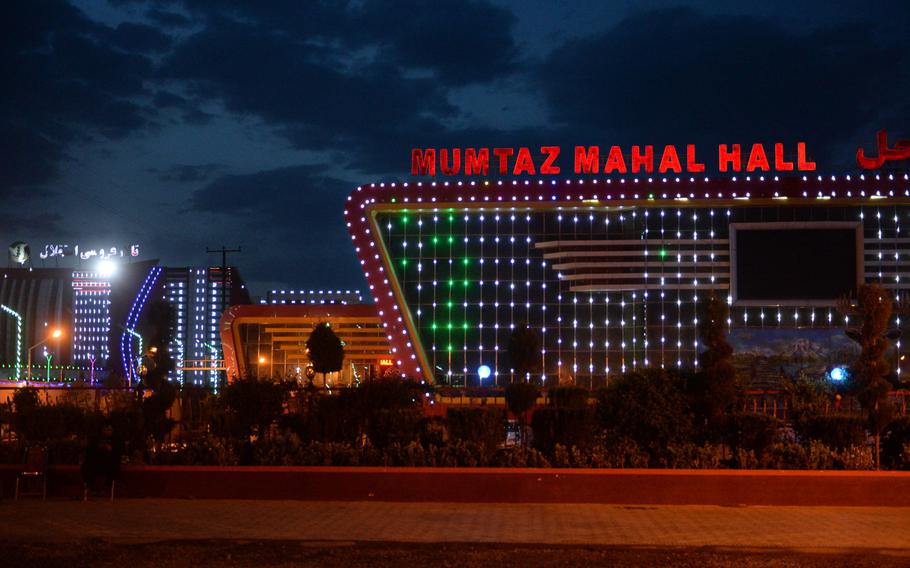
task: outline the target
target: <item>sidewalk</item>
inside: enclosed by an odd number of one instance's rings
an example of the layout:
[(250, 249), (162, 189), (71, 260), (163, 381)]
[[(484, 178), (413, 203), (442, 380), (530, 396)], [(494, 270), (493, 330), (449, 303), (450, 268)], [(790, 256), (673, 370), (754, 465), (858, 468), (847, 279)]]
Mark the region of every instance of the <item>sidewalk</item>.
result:
[(62, 542), (96, 538), (117, 543), (222, 539), (442, 543), (585, 544), (607, 546), (778, 548), (805, 550), (889, 549), (910, 557), (910, 508), (808, 507), (627, 506), (562, 504), (483, 504), (194, 500), (126, 500), (111, 502), (101, 500), (86, 503), (78, 501), (0, 501), (0, 526), (5, 540), (31, 542)]

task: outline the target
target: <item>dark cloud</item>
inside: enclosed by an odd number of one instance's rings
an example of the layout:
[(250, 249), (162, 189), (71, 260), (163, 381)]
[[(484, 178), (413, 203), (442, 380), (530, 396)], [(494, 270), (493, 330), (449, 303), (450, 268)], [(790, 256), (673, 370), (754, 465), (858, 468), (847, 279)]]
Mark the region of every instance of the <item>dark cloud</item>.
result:
[(70, 226), (65, 221), (64, 217), (57, 213), (40, 213), (36, 214), (13, 207), (5, 207), (0, 213), (0, 225), (5, 235), (12, 239), (22, 239), (29, 241), (37, 237), (50, 234), (60, 238), (66, 238), (73, 234)]
[(164, 169), (154, 168), (149, 169), (150, 173), (156, 174), (161, 181), (169, 182), (190, 183), (196, 183), (210, 180), (216, 174), (224, 169), (224, 164), (200, 164), (196, 165), (178, 164)]
[(144, 55), (125, 51), (152, 43), (158, 32), (139, 26), (121, 26), (114, 29), (97, 24), (63, 1), (4, 2), (0, 19), (0, 37), (3, 37), (0, 76), (8, 78), (0, 92), (0, 137), (6, 145), (14, 141), (20, 142), (7, 155), (16, 159), (0, 178), (0, 195), (8, 194), (12, 189), (53, 181), (70, 144), (98, 138), (118, 139), (145, 126), (148, 122), (139, 99), (145, 92), (144, 81), (151, 75), (152, 61)]
[(162, 28), (185, 28), (192, 25), (191, 20), (185, 16), (176, 12), (155, 8), (151, 8), (145, 12), (145, 17)]
[(903, 97), (894, 95), (908, 89), (908, 36), (903, 37), (903, 46), (879, 43), (875, 27), (865, 23), (818, 30), (802, 34), (788, 31), (767, 20), (747, 17), (707, 16), (688, 9), (680, 8), (645, 13), (628, 19), (605, 32), (569, 42), (552, 52), (534, 76), (546, 96), (553, 119), (577, 130), (586, 137), (609, 136), (624, 143), (641, 143), (701, 141), (711, 142), (808, 139), (827, 164), (847, 165), (851, 156), (832, 157), (829, 150), (848, 137), (855, 140), (858, 132), (875, 126)]
[(292, 267), (295, 277), (286, 279), (298, 285), (344, 286), (361, 280), (343, 219), (343, 207), (354, 184), (324, 174), (323, 165), (306, 165), (261, 171), (249, 174), (222, 176), (193, 193), (189, 205), (194, 214), (209, 213), (224, 219), (234, 235), (242, 235), (240, 243), (250, 254), (244, 257), (243, 264), (248, 274), (258, 274), (260, 278), (280, 279), (281, 266), (289, 266), (289, 261), (301, 263)]
[(298, 38), (258, 29), (232, 21), (219, 20), (180, 44), (165, 64), (163, 72), (170, 79), (183, 81), (197, 97), (219, 100), (232, 112), (244, 115), (253, 114), (275, 126), (300, 148), (323, 150), (340, 150), (353, 153), (399, 140), (426, 129), (442, 130), (441, 118), (453, 116), (457, 110), (447, 101), (445, 91), (439, 83), (426, 78), (407, 78), (395, 67), (379, 62), (370, 62), (349, 73), (337, 63), (334, 50), (312, 45)]
[(110, 34), (111, 44), (124, 50), (145, 53), (161, 52), (171, 46), (171, 38), (152, 26), (125, 22), (120, 24)]
[(369, 34), (379, 39), (381, 45), (391, 52), (387, 56), (402, 66), (430, 70), (436, 79), (448, 85), (461, 85), (492, 80), (512, 73), (515, 69), (517, 52), (511, 30), (517, 19), (510, 10), (484, 1), (438, 0), (431, 4), (418, 0), (402, 0), (392, 2), (381, 0), (366, 3), (363, 18)]

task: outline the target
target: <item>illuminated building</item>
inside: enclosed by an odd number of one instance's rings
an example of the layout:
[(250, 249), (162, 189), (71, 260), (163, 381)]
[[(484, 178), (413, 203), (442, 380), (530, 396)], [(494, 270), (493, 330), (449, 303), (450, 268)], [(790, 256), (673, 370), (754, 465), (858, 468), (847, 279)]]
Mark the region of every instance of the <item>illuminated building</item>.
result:
[[(17, 357), (20, 361), (20, 372), (24, 369), (25, 354), (23, 350), (44, 340), (50, 327), (61, 326), (68, 330), (74, 314), (74, 297), (70, 282), (73, 269), (61, 268), (10, 268), (0, 271), (0, 305), (7, 307), (0, 315), (0, 364), (10, 377), (14, 376)], [(71, 342), (65, 340), (47, 344), (47, 350), (53, 354), (54, 370), (59, 370), (59, 364), (72, 364), (74, 351)], [(36, 359), (35, 370), (40, 370), (43, 359)], [(36, 357), (41, 357), (42, 351), (36, 351)], [(20, 326), (22, 335), (20, 340)]]
[[(369, 184), (355, 189), (348, 200), (344, 216), (395, 360), (404, 373), (439, 383), (462, 384), (491, 369), (487, 382), (504, 383), (514, 374), (507, 354), (510, 334), (517, 326), (528, 325), (542, 340), (540, 377), (595, 387), (617, 374), (646, 367), (696, 368), (699, 345), (697, 330), (701, 304), (713, 294), (730, 303), (730, 341), (743, 343), (760, 379), (772, 372), (754, 362), (781, 356), (803, 361), (805, 369), (832, 364), (844, 357), (844, 327), (850, 323), (836, 309), (836, 299), (863, 282), (876, 282), (903, 299), (910, 276), (910, 180), (906, 173), (835, 176), (748, 173), (731, 177), (706, 177), (702, 174), (625, 177), (589, 176), (578, 179), (518, 179)], [(893, 357), (897, 361), (902, 348), (898, 339)]]
[[(332, 305), (265, 305), (233, 306), (227, 310), (221, 323), (221, 336), (225, 354), (225, 364), (229, 378), (246, 377), (305, 378), (308, 361), (305, 343), (316, 325), (327, 322), (344, 343), (345, 358), (342, 372), (328, 375), (327, 382), (331, 385), (350, 385), (380, 375), (393, 365), (389, 346), (374, 304), (336, 304)], [(314, 377), (321, 385), (321, 375)]]
[[(141, 284), (157, 266), (157, 260), (118, 263), (116, 274), (102, 274), (97, 271), (68, 268), (4, 268), (0, 280), (0, 305), (6, 307), (0, 315), (0, 364), (6, 376), (13, 377), (15, 361), (23, 359), (22, 350), (43, 341), (49, 327), (59, 326), (64, 333), (64, 339), (47, 343), (37, 356), (45, 352), (52, 355), (54, 376), (73, 379), (81, 375), (91, 378), (108, 367), (111, 360), (118, 361), (127, 356), (121, 336), (125, 328), (133, 328), (142, 312), (135, 307), (142, 290)], [(127, 376), (132, 366), (124, 364)], [(22, 329), (21, 340), (18, 331), (19, 325)], [(131, 313), (134, 320), (127, 320)]]
[(178, 362), (172, 378), (182, 384), (205, 385), (217, 385), (221, 372), (223, 358), (219, 325), (224, 310), (229, 306), (250, 303), (249, 293), (236, 267), (227, 267), (225, 272), (219, 267), (166, 268), (163, 280), (163, 296), (174, 308), (175, 325), (169, 350), (171, 357)]
[(363, 303), (363, 298), (360, 290), (271, 290), (267, 295), (265, 299), (260, 300), (260, 304), (358, 304)]
[(95, 272), (77, 271), (72, 273), (72, 287), (74, 297), (72, 339), (74, 361), (82, 363), (105, 363), (110, 356), (111, 300), (112, 283), (109, 277), (105, 277)]

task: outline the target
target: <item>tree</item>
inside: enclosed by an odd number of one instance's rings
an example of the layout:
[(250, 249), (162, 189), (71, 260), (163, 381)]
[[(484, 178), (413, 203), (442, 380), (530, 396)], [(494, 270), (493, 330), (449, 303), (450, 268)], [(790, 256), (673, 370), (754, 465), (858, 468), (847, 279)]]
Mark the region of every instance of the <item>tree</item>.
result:
[(727, 341), (726, 335), (729, 310), (725, 301), (712, 294), (706, 301), (698, 323), (699, 339), (706, 349), (698, 356), (699, 370), (697, 377), (705, 417), (709, 425), (717, 426), (725, 415), (731, 410), (737, 398), (736, 373), (731, 361), (733, 350)]
[(323, 381), (325, 385), (325, 374), (340, 371), (343, 365), (344, 357), (343, 343), (334, 332), (328, 322), (324, 322), (315, 326), (306, 343), (307, 353), (315, 371), (323, 374)]
[(288, 395), (288, 386), (283, 383), (277, 383), (270, 381), (259, 381), (254, 378), (246, 378), (236, 380), (230, 383), (223, 389), (220, 399), (233, 418), (234, 434), (239, 434), (248, 439), (257, 429), (261, 436), (265, 436), (272, 422), (276, 420), (282, 412), (284, 403)]
[(849, 310), (842, 309), (848, 302), (841, 301), (839, 308), (857, 316), (859, 327), (847, 330), (848, 336), (860, 345), (860, 353), (852, 368), (853, 372), (853, 381), (852, 388), (866, 414), (869, 428), (873, 434), (875, 442), (875, 458), (876, 468), (880, 467), (880, 440), (882, 431), (890, 421), (893, 411), (888, 396), (892, 387), (886, 377), (890, 374), (890, 365), (884, 356), (890, 345), (887, 335), (893, 308), (893, 302), (888, 292), (877, 284), (863, 284), (859, 289), (855, 306), (849, 303)]
[(526, 325), (520, 325), (513, 330), (509, 338), (508, 351), (512, 365), (512, 367), (517, 375), (523, 378), (529, 374), (540, 370), (541, 366), (541, 343), (537, 334)]
[(539, 391), (536, 386), (524, 381), (519, 381), (506, 386), (504, 395), (508, 410), (518, 419), (522, 448), (526, 447), (526, 439), (527, 413), (535, 404), (539, 395)]
[[(175, 422), (166, 416), (176, 399), (178, 389), (168, 378), (168, 374), (177, 367), (168, 350), (175, 321), (174, 306), (163, 300), (149, 304), (145, 325), (145, 334), (149, 339), (148, 351), (143, 354), (146, 370), (141, 382), (140, 397), (144, 422), (149, 434), (155, 437), (156, 441), (160, 441), (173, 427)], [(152, 390), (151, 396), (142, 396), (142, 389)]]

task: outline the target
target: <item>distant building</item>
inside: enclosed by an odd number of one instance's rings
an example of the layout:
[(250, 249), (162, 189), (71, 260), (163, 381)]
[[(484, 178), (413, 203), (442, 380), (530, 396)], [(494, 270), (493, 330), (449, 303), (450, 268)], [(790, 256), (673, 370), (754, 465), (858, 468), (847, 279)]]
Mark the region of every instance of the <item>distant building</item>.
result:
[(0, 304), (4, 307), (0, 313), (0, 376), (14, 378), (18, 372), (26, 376), (27, 350), (45, 340), (52, 329), (60, 328), (63, 334), (59, 341), (49, 341), (33, 352), (33, 376), (47, 377), (48, 367), (45, 352), (51, 356), (50, 374), (52, 379), (72, 379), (84, 374), (88, 378), (124, 356), (122, 335), (125, 329), (133, 326), (128, 321), (138, 321), (145, 303), (141, 301), (143, 286), (150, 274), (160, 269), (156, 259), (138, 262), (120, 262), (116, 264), (116, 273), (105, 275), (91, 270), (68, 268), (39, 268), (21, 267), (0, 269)]
[(175, 324), (169, 350), (177, 365), (172, 378), (182, 384), (208, 386), (217, 384), (221, 371), (223, 357), (219, 325), (223, 312), (228, 306), (250, 304), (249, 293), (236, 267), (229, 267), (224, 271), (219, 267), (165, 268), (163, 297), (174, 307)]
[(267, 295), (265, 299), (260, 300), (260, 304), (270, 304), (274, 305), (289, 304), (302, 304), (306, 305), (315, 304), (362, 304), (363, 300), (362, 293), (358, 290), (271, 290)]
[[(305, 380), (309, 363), (306, 351), (306, 342), (316, 324), (328, 322), (344, 344), (345, 358), (342, 372), (327, 375), (327, 385), (351, 385), (386, 373), (393, 365), (388, 339), (382, 326), (375, 306), (371, 304), (329, 305), (267, 305), (233, 306), (226, 311), (221, 323), (221, 335), (225, 356), (225, 364), (229, 380), (239, 377), (248, 377)], [(318, 384), (322, 384), (321, 374), (313, 377)]]

